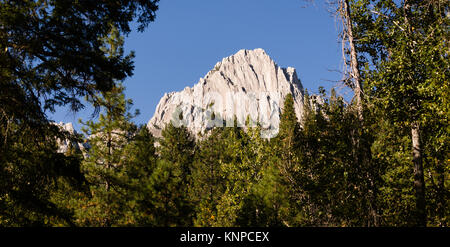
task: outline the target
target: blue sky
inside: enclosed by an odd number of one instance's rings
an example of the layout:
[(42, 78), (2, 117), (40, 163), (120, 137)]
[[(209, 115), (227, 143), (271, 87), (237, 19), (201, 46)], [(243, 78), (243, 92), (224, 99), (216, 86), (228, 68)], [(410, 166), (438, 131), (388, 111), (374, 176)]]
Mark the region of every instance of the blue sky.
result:
[[(336, 21), (328, 11), (330, 7), (323, 1), (318, 0), (313, 4), (308, 4), (302, 0), (179, 0), (161, 0), (156, 20), (143, 33), (133, 32), (125, 39), (126, 51), (134, 50), (136, 54), (134, 76), (125, 80), (126, 97), (134, 100), (134, 109), (138, 108), (142, 114), (135, 119), (136, 124), (145, 124), (152, 117), (159, 100), (165, 92), (178, 91), (188, 86), (192, 86), (211, 69), (217, 62), (241, 49), (263, 48), (280, 67), (295, 67), (303, 86), (311, 92), (316, 92), (319, 85), (329, 89), (341, 78), (339, 73), (329, 71), (341, 69), (341, 55)], [(73, 122), (76, 129), (80, 129), (79, 118), (88, 119), (93, 111), (89, 106), (76, 114), (62, 108), (49, 117), (57, 122)]]

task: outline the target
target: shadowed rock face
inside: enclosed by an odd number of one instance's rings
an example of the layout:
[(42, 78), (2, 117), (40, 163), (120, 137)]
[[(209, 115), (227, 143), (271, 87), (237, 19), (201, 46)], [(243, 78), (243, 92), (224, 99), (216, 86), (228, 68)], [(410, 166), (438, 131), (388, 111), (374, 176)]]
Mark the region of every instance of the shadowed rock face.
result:
[(300, 120), (303, 110), (303, 88), (294, 68), (280, 68), (267, 54), (262, 48), (253, 50), (241, 50), (235, 54), (222, 60), (192, 87), (186, 87), (183, 91), (167, 93), (161, 98), (154, 115), (148, 123), (148, 127), (154, 135), (159, 136), (162, 128), (171, 121), (175, 125), (185, 125), (192, 133), (196, 134), (210, 128), (223, 125), (226, 119), (226, 126), (232, 126), (232, 119), (236, 117), (239, 124), (244, 125), (249, 118), (250, 127), (258, 121), (266, 131), (265, 136), (270, 137), (278, 134), (279, 117), (283, 104), (285, 96), (290, 93), (293, 95), (296, 114)]
[[(71, 140), (64, 140), (58, 139), (57, 142), (58, 149), (57, 152), (61, 153), (65, 153), (68, 151)], [(75, 130), (72, 123), (65, 123), (62, 122), (58, 123), (53, 123), (55, 124), (61, 128), (61, 130), (69, 132), (72, 135), (76, 135), (78, 134)], [(86, 152), (90, 147), (88, 143), (86, 142), (82, 143), (72, 142), (72, 146), (77, 150), (82, 152), (85, 157)]]

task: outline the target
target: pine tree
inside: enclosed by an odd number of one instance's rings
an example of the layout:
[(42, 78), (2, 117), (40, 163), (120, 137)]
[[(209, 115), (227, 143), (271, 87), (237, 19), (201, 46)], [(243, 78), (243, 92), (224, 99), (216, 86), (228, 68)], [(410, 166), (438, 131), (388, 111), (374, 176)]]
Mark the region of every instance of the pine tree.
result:
[[(130, 56), (107, 57), (101, 49), (103, 45), (102, 38), (109, 33), (111, 23), (124, 34), (131, 32), (130, 23), (136, 17), (141, 32), (154, 19), (158, 1), (137, 2), (133, 1), (97, 1), (87, 4), (83, 1), (1, 1), (0, 6), (0, 225), (51, 225), (60, 210), (66, 216), (65, 208), (58, 209), (51, 197), (61, 179), (71, 181), (80, 177), (76, 167), (66, 164), (63, 157), (53, 148), (55, 139), (74, 139), (49, 121), (48, 112), (54, 112), (57, 106), (68, 106), (73, 112), (83, 108), (82, 96), (93, 95), (110, 90), (117, 80), (121, 80), (131, 75), (133, 67)], [(66, 217), (61, 217), (62, 221), (71, 220)], [(71, 179), (68, 174), (75, 175)]]
[(10, 143), (5, 150), (4, 148), (0, 157), (0, 226), (46, 226), (59, 225), (64, 226), (73, 225), (73, 212), (69, 209), (59, 200), (55, 200), (55, 194), (62, 193), (78, 189), (83, 180), (80, 170), (78, 158), (65, 156), (64, 154), (57, 152), (56, 140), (51, 137), (52, 131), (48, 131), (49, 136), (33, 135), (34, 131), (28, 129), (14, 123), (10, 127), (13, 134), (8, 137)]
[[(82, 130), (89, 138), (90, 149), (88, 153), (88, 157), (83, 161), (82, 167), (91, 186), (91, 198), (84, 203), (83, 207), (86, 207), (85, 213), (81, 214), (79, 220), (84, 224), (103, 226), (111, 226), (118, 223), (123, 215), (126, 198), (123, 197), (124, 189), (121, 185), (126, 182), (126, 175), (120, 173), (125, 165), (123, 161), (126, 154), (124, 151), (136, 128), (131, 120), (138, 112), (132, 115), (129, 111), (132, 105), (132, 101), (125, 99), (123, 84), (119, 83), (109, 91), (101, 94), (101, 95), (88, 98), (88, 101), (95, 105), (99, 105), (102, 109), (97, 123), (92, 120), (85, 122), (79, 121), (85, 125)], [(111, 57), (120, 56), (123, 52), (123, 39), (116, 28), (112, 27), (110, 35), (106, 37), (104, 51)]]
[[(155, 168), (157, 157), (155, 143), (155, 139), (146, 126), (141, 126), (137, 132), (133, 137), (131, 141), (127, 147), (127, 162), (132, 163), (136, 163), (136, 167), (141, 167), (147, 171), (138, 172), (140, 171), (132, 172), (136, 174), (135, 176), (146, 176), (142, 174), (149, 174), (151, 170)], [(128, 166), (133, 167), (133, 164)]]
[(155, 187), (152, 179), (157, 165), (158, 159), (156, 151), (154, 138), (146, 126), (141, 126), (125, 148), (123, 165), (121, 171), (123, 178), (127, 198), (126, 202), (127, 210), (124, 214), (123, 220), (119, 223), (122, 225), (143, 226), (158, 226), (158, 213), (155, 209), (155, 196), (158, 192)]
[(86, 175), (88, 181), (91, 185), (91, 198), (85, 202), (86, 211), (86, 215), (81, 215), (81, 221), (84, 221), (90, 225), (109, 226), (115, 225), (120, 219), (125, 209), (121, 208), (125, 205), (123, 194), (124, 190), (121, 185), (127, 181), (121, 173), (125, 165), (124, 160), (126, 156), (125, 149), (135, 130), (135, 126), (130, 121), (133, 116), (128, 111), (131, 105), (131, 101), (125, 99), (123, 92), (123, 88), (120, 84), (111, 91), (103, 94), (102, 98), (98, 97), (97, 102), (104, 107), (104, 112), (100, 113), (99, 121), (95, 122), (92, 120), (87, 121), (83, 130), (89, 138), (90, 148), (88, 152), (88, 156), (83, 162), (82, 168)]
[(234, 122), (233, 127), (224, 128), (224, 135), (222, 140), (223, 144), (224, 159), (219, 159), (218, 164), (220, 167), (220, 174), (225, 180), (225, 191), (220, 196), (215, 207), (217, 211), (217, 216), (215, 226), (235, 226), (238, 216), (242, 209), (244, 200), (249, 193), (253, 182), (252, 175), (255, 173), (251, 162), (246, 161), (246, 157), (251, 155), (248, 149), (248, 144), (249, 140), (247, 135), (242, 128), (237, 128), (237, 119), (235, 116), (233, 120)]
[(297, 152), (300, 139), (300, 125), (297, 118), (295, 111), (294, 106), (293, 96), (289, 93), (284, 100), (284, 107), (280, 116), (279, 134), (276, 138), (276, 142), (278, 150), (278, 154), (280, 159), (278, 166), (282, 175), (287, 179), (287, 183), (291, 184), (292, 188), (298, 186), (292, 176), (293, 172), (297, 170), (298, 166)]
[(290, 206), (289, 192), (283, 181), (280, 171), (277, 165), (279, 161), (276, 157), (276, 150), (275, 143), (261, 137), (261, 128), (258, 123), (256, 127), (247, 129), (248, 141), (245, 151), (243, 162), (248, 170), (247, 174), (248, 188), (243, 198), (241, 207), (236, 222), (239, 226), (258, 226), (263, 227), (272, 226), (294, 226), (292, 217), (296, 212), (295, 208)]
[(224, 128), (218, 128), (216, 127), (209, 132), (206, 138), (198, 142), (198, 151), (195, 155), (195, 160), (193, 164), (191, 185), (189, 191), (191, 199), (196, 206), (195, 211), (194, 226), (213, 226), (216, 222), (217, 216), (216, 207), (219, 200), (225, 189), (225, 180), (221, 172), (221, 160), (225, 160), (224, 143)]
[[(281, 224), (290, 226), (299, 224), (294, 219), (297, 215), (296, 205), (302, 196), (300, 190), (303, 185), (299, 183), (298, 176), (296, 175), (299, 171), (299, 146), (301, 139), (300, 124), (296, 115), (294, 105), (293, 96), (289, 93), (284, 100), (283, 109), (280, 116), (279, 134), (275, 139), (270, 141), (270, 144), (274, 146), (273, 148), (272, 155), (276, 157), (271, 166), (268, 166), (265, 171), (268, 177), (263, 179), (270, 179), (265, 183), (269, 182), (275, 184), (275, 193), (286, 194), (279, 197), (288, 199), (288, 202), (274, 202), (276, 208), (272, 209), (276, 213), (275, 218), (270, 220), (275, 224)], [(282, 204), (289, 207), (293, 207), (289, 214), (284, 213), (285, 217), (281, 217), (279, 211)], [(276, 166), (278, 171), (274, 170), (272, 166)]]
[(161, 191), (158, 191), (160, 203), (164, 203), (161, 207), (160, 218), (160, 225), (167, 226), (186, 226), (191, 225), (192, 210), (192, 206), (189, 200), (188, 189), (191, 179), (191, 174), (192, 164), (195, 153), (195, 141), (185, 126), (175, 127), (169, 122), (162, 131), (162, 137), (159, 141), (159, 145), (158, 151), (161, 160), (158, 164), (156, 173), (154, 178), (156, 183)]

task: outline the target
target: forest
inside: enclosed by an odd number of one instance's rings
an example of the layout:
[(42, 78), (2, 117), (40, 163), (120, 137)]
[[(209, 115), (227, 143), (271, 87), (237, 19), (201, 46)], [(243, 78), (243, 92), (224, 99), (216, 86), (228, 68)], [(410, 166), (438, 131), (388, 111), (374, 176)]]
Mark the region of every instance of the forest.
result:
[[(278, 136), (270, 139), (260, 137), (261, 128), (217, 127), (197, 138), (183, 126), (177, 127), (169, 122), (162, 131), (162, 138), (154, 137), (146, 127), (135, 124), (132, 119), (140, 112), (131, 112), (133, 101), (125, 96), (124, 80), (133, 75), (133, 53), (124, 54), (124, 37), (132, 31), (132, 21), (137, 23), (137, 29), (142, 32), (156, 19), (159, 1), (108, 0), (102, 1), (25, 0), (21, 1), (0, 1), (0, 226), (33, 226), (106, 227), (121, 226), (182, 227), (186, 226), (207, 227), (260, 226), (265, 227), (346, 226), (416, 226), (445, 227), (450, 225), (450, 128), (449, 124), (450, 90), (449, 38), (450, 24), (449, 2), (445, 0), (336, 0), (335, 7), (341, 29), (342, 53), (345, 66), (343, 84), (353, 91), (353, 98), (349, 103), (334, 90), (319, 89), (322, 102), (311, 101), (306, 89), (304, 117), (299, 121), (295, 113), (291, 94), (285, 97)], [(86, 103), (95, 107), (95, 118), (81, 121), (83, 134), (73, 135), (61, 129), (50, 120), (47, 113), (65, 105), (75, 112), (83, 110)], [(72, 143), (89, 142), (90, 147), (86, 154), (71, 144), (65, 153), (58, 152), (58, 140), (68, 140)]]

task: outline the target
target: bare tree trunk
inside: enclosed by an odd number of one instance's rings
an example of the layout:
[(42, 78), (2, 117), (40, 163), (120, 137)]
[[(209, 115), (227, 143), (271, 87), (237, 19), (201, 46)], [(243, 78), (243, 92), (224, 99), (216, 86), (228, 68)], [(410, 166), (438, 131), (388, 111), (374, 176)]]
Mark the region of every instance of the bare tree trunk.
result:
[(418, 122), (413, 122), (411, 126), (412, 150), (413, 155), (414, 171), (414, 185), (416, 196), (416, 216), (418, 226), (426, 226), (426, 218), (427, 218), (426, 214), (425, 191), (424, 173), (423, 170), (422, 157), (420, 139), (420, 131)]
[[(363, 195), (368, 199), (367, 224), (369, 226), (379, 226), (379, 218), (376, 197), (376, 187), (373, 176), (370, 171), (371, 159), (370, 150), (367, 150), (367, 146), (363, 146), (366, 144), (363, 139), (364, 118), (363, 115), (363, 92), (362, 81), (359, 67), (358, 54), (356, 48), (351, 15), (351, 8), (349, 0), (339, 0), (339, 10), (342, 21), (343, 29), (343, 38), (342, 42), (343, 48), (343, 56), (346, 68), (350, 67), (350, 71), (347, 70), (345, 73), (349, 73), (351, 82), (351, 86), (353, 90), (356, 103), (356, 110), (360, 129), (355, 129), (352, 140), (354, 148), (353, 153), (355, 164), (359, 165), (359, 169), (366, 171), (365, 177), (368, 181), (367, 187), (359, 192), (363, 197)], [(350, 57), (350, 61), (347, 61), (346, 54), (346, 43), (348, 46)]]
[(353, 31), (353, 27), (351, 19), (351, 11), (349, 3), (349, 0), (342, 0), (341, 5), (341, 15), (343, 19), (344, 23), (344, 35), (348, 38), (348, 42), (350, 50), (350, 59), (351, 77), (353, 80), (353, 84), (356, 101), (358, 116), (361, 121), (363, 120), (363, 112), (362, 97), (363, 91), (359, 67), (357, 54), (354, 41)]

